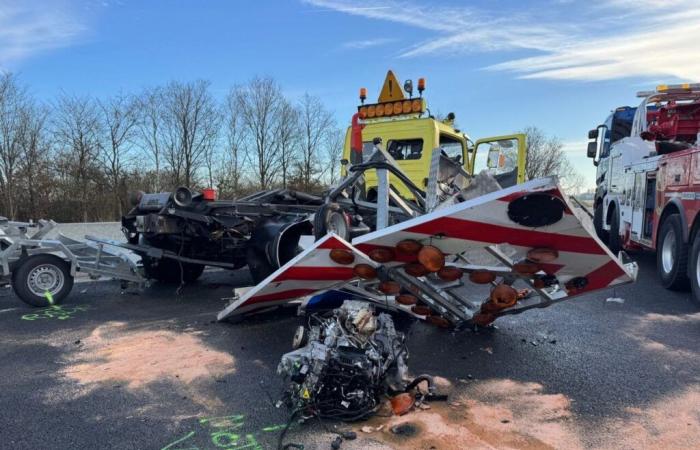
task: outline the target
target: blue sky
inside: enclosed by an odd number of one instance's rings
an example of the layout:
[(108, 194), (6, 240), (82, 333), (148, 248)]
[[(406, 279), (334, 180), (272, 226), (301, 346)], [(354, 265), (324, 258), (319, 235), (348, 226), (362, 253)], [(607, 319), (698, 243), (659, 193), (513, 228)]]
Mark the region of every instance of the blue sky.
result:
[(214, 93), (221, 96), (233, 85), (260, 74), (275, 77), (291, 98), (307, 92), (322, 97), (341, 124), (348, 121), (357, 104), (357, 88), (367, 86), (370, 98), (377, 95), (387, 69), (392, 68), (400, 79), (426, 77), (428, 106), (434, 111), (455, 112), (461, 128), (474, 138), (511, 132), (532, 124), (565, 140), (567, 153), (591, 186), (594, 170), (585, 153), (586, 133), (618, 105), (637, 105), (636, 91), (650, 88), (659, 82), (700, 81), (700, 0), (567, 0), (507, 1), (329, 0), (248, 1), (0, 0), (0, 69), (16, 72), (39, 98), (50, 99), (61, 91), (106, 96), (176, 80), (210, 79)]

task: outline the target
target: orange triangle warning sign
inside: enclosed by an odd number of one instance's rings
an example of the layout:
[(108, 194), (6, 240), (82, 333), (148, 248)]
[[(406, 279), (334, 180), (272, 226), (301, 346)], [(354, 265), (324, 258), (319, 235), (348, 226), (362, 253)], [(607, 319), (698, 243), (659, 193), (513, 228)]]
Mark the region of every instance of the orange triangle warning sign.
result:
[(406, 99), (405, 95), (401, 86), (393, 72), (389, 70), (386, 77), (385, 81), (379, 96), (378, 102), (382, 103), (387, 102), (398, 101)]

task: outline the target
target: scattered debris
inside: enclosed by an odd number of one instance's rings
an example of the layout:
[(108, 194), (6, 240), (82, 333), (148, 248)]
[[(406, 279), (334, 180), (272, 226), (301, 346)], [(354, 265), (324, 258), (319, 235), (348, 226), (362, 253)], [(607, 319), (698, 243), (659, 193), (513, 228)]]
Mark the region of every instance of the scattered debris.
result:
[(405, 414), (409, 412), (414, 405), (415, 401), (414, 397), (409, 393), (405, 392), (395, 396), (391, 398), (391, 402), (392, 410), (394, 414), (400, 416)]
[[(316, 324), (307, 329), (298, 329), (294, 341), (295, 350), (282, 356), (277, 372), (285, 378), (287, 385), (284, 402), (292, 410), (302, 410), (302, 419), (314, 416), (344, 420), (357, 420), (373, 413), (380, 404), (381, 397), (388, 392), (402, 392), (407, 371), (406, 358), (405, 336), (395, 330), (392, 317), (385, 313), (375, 314), (374, 306), (360, 301), (345, 301), (341, 307), (324, 316), (318, 314), (311, 316), (310, 322)], [(407, 394), (410, 400), (409, 409), (414, 404), (411, 396)], [(406, 407), (403, 399), (401, 411)]]
[(622, 298), (616, 297), (608, 297), (610, 298), (606, 298), (605, 302), (607, 303), (611, 303), (624, 304), (625, 302), (626, 301)]
[(380, 431), (384, 428), (384, 425), (381, 425), (374, 427), (367, 425), (363, 426), (362, 426), (360, 430), (365, 433), (371, 433), (375, 432)]

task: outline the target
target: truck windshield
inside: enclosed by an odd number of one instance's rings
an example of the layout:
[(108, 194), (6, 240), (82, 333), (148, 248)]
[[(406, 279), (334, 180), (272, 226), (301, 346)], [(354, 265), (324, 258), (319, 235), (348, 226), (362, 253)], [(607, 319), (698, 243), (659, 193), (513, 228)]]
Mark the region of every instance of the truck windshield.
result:
[(624, 107), (619, 108), (613, 113), (611, 123), (611, 133), (610, 137), (612, 143), (616, 142), (621, 139), (630, 136), (634, 117), (637, 108)]
[(457, 162), (462, 163), (464, 155), (462, 142), (454, 137), (444, 134), (440, 134), (440, 147), (445, 154), (451, 159)]

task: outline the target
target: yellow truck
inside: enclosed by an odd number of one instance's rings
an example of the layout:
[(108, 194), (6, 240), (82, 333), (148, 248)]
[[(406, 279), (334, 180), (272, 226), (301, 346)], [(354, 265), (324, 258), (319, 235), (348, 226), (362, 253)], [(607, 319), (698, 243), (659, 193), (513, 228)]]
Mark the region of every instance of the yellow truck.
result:
[[(460, 164), (467, 174), (474, 175), (485, 170), (493, 175), (503, 188), (525, 181), (526, 155), (525, 134), (511, 134), (480, 139), (475, 142), (455, 126), (455, 116), (452, 112), (442, 119), (433, 116), (427, 106), (427, 102), (423, 95), (426, 86), (424, 77), (417, 80), (418, 97), (414, 96), (414, 85), (412, 80), (406, 80), (402, 87), (394, 73), (389, 70), (376, 103), (367, 103), (367, 89), (360, 88), (361, 104), (346, 135), (343, 156), (342, 176), (347, 174), (347, 165), (366, 161), (374, 149), (374, 142), (380, 139), (385, 150), (415, 185), (424, 189), (428, 184), (433, 152), (437, 148), (445, 156)], [(365, 176), (366, 188), (370, 197), (377, 186), (376, 172), (366, 172)], [(410, 193), (402, 183), (395, 183), (392, 175), (389, 182), (402, 196), (411, 197)]]

